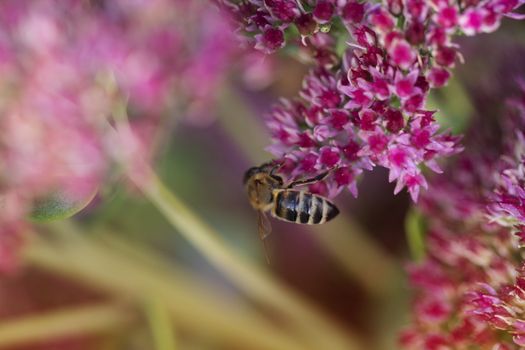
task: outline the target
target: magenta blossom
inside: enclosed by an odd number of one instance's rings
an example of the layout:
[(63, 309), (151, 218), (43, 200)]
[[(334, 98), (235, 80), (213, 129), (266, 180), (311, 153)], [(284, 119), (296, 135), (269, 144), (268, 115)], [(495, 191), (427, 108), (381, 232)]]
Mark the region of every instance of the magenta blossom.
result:
[[(463, 60), (458, 45), (451, 40), (458, 32), (469, 35), (494, 31), (504, 16), (520, 17), (512, 13), (521, 3), (517, 0), (496, 0), (462, 4), (445, 1), (408, 0), (404, 1), (385, 1), (379, 4), (351, 1), (336, 2), (316, 1), (306, 10), (301, 1), (273, 0), (272, 1), (226, 2), (243, 30), (255, 38), (255, 46), (269, 53), (285, 46), (285, 37), (291, 38), (290, 44), (296, 43), (291, 29), (294, 25), (301, 37), (300, 49), (308, 54), (316, 66), (304, 80), (300, 98), (293, 101), (283, 101), (269, 113), (268, 122), (274, 144), (268, 149), (286, 165), (280, 170), (290, 178), (306, 177), (326, 171), (332, 171), (323, 185), (317, 185), (315, 189), (333, 197), (346, 187), (357, 196), (356, 180), (363, 171), (379, 166), (389, 169), (389, 181), (396, 181), (395, 194), (406, 187), (415, 202), (421, 189), (428, 186), (422, 171), (425, 167), (440, 173), (438, 159), (460, 152), (458, 138), (440, 130), (432, 112), (427, 107), (427, 100), (430, 89), (446, 86), (456, 62)], [(350, 34), (349, 48), (341, 58), (336, 55), (336, 37), (343, 35), (344, 27)], [(334, 29), (325, 34), (328, 24), (332, 24)]]
[(415, 289), (412, 324), (401, 334), (400, 341), (404, 349), (521, 349), (525, 344), (525, 263), (522, 252), (523, 242), (523, 214), (520, 200), (523, 192), (522, 157), (524, 121), (523, 98), (510, 103), (510, 110), (502, 120), (503, 127), (502, 148), (494, 141), (470, 145), (469, 150), (447, 169), (447, 178), (435, 177), (429, 181), (429, 190), (423, 194), (419, 207), (426, 218), (426, 255), (425, 261), (409, 266), (410, 282)]
[(505, 126), (504, 131), (511, 136), (506, 139), (506, 153), (502, 158), (501, 170), (495, 176), (495, 187), (494, 192), (490, 199), (489, 210), (491, 218), (500, 224), (512, 227), (521, 232), (521, 234), (525, 239), (525, 83), (521, 82), (521, 94), (518, 98), (512, 99), (509, 103), (509, 121)]
[[(489, 161), (478, 156), (472, 157), (463, 156), (453, 167), (447, 169), (447, 181), (438, 176), (430, 180), (429, 189), (422, 197), (421, 206), (426, 219), (426, 257), (423, 262), (410, 264), (408, 268), (411, 286), (416, 290), (412, 308), (413, 319), (410, 326), (400, 334), (400, 343), (404, 349), (460, 349), (474, 347), (482, 349), (519, 349), (522, 344), (518, 338), (512, 339), (517, 334), (519, 313), (509, 314), (505, 303), (515, 303), (504, 295), (512, 295), (511, 290), (517, 290), (515, 284), (519, 283), (518, 272), (523, 261), (520, 257), (518, 239), (506, 228), (490, 223), (486, 215), (486, 194), (493, 184), (490, 179), (485, 180), (487, 170), (495, 168), (496, 157)], [(517, 305), (524, 300), (515, 300)], [(507, 319), (500, 319), (504, 314)]]
[(421, 186), (427, 185), (419, 167), (423, 164), (436, 171), (440, 172), (435, 158), (457, 152), (457, 139), (447, 134), (439, 134), (431, 112), (414, 111), (409, 119), (404, 118), (403, 109), (390, 107), (384, 102), (356, 92), (353, 99), (349, 99), (340, 93), (340, 80), (323, 69), (318, 69), (306, 77), (301, 95), (302, 99), (294, 102), (284, 101), (272, 110), (268, 123), (275, 143), (269, 149), (272, 153), (286, 162), (281, 171), (293, 178), (310, 175), (334, 168), (328, 179), (325, 194), (334, 196), (345, 187), (357, 196), (356, 180), (363, 170), (371, 170), (376, 164), (390, 169), (389, 181), (397, 181), (396, 194), (405, 186), (409, 188), (412, 198), (416, 200)]
[[(524, 2), (520, 0), (503, 0), (473, 1), (462, 3), (452, 1), (410, 0), (385, 0), (380, 6), (368, 1), (345, 0), (341, 1), (321, 0), (306, 1), (286, 0), (219, 0), (220, 4), (232, 14), (241, 31), (250, 34), (243, 39), (263, 51), (270, 53), (286, 46), (284, 32), (288, 32), (291, 42), (296, 42), (292, 35), (297, 32), (304, 38), (320, 31), (327, 31), (331, 25), (338, 26), (340, 21), (349, 28), (350, 32), (357, 26), (364, 24), (381, 36), (387, 46), (391, 46), (389, 51), (394, 61), (407, 68), (416, 58), (417, 52), (414, 48), (423, 44), (432, 52), (425, 53), (439, 56), (439, 60), (445, 59), (439, 65), (452, 66), (456, 55), (455, 48), (450, 41), (450, 35), (458, 32), (468, 35), (493, 32), (498, 28), (501, 20), (505, 16), (522, 20), (523, 15), (512, 12)], [(392, 39), (398, 41), (393, 44)]]

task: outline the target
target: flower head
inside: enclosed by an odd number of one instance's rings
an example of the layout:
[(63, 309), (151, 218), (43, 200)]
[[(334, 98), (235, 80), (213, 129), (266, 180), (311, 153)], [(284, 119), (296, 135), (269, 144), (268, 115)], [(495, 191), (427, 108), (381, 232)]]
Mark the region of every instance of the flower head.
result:
[(525, 84), (521, 84), (522, 91), (519, 97), (509, 101), (509, 121), (505, 124), (504, 132), (510, 136), (506, 141), (506, 153), (502, 159), (501, 171), (495, 174), (495, 188), (493, 194), (490, 199), (489, 210), (492, 219), (503, 225), (513, 227), (518, 230), (522, 231), (525, 226), (525, 97)]
[[(410, 0), (406, 1), (386, 0), (378, 4), (355, 1), (330, 2), (322, 0), (314, 1), (306, 8), (299, 2), (278, 1), (225, 2), (236, 17), (241, 28), (255, 38), (256, 46), (269, 54), (287, 45), (301, 44), (306, 47), (311, 59), (316, 65), (304, 80), (300, 98), (292, 102), (284, 101), (269, 113), (268, 124), (273, 136), (273, 145), (268, 148), (277, 157), (288, 162), (288, 177), (310, 176), (309, 172), (315, 173), (343, 168), (349, 183), (345, 184), (331, 175), (326, 180), (327, 194), (334, 196), (347, 186), (355, 195), (357, 175), (378, 165), (388, 168), (390, 172), (389, 181), (397, 181), (395, 193), (406, 187), (415, 202), (426, 183), (422, 170), (424, 166), (440, 173), (437, 160), (459, 152), (458, 138), (440, 130), (426, 104), (430, 89), (445, 86), (452, 75), (452, 69), (460, 56), (458, 46), (451, 41), (456, 33), (471, 35), (495, 30), (503, 16), (509, 16), (521, 4), (516, 0), (471, 1), (464, 4), (441, 1)], [(338, 57), (334, 38), (344, 35), (345, 29), (350, 35), (349, 47), (343, 55)], [(302, 40), (296, 40), (295, 33), (299, 33)]]
[(426, 249), (427, 256), (422, 263), (409, 265), (410, 282), (416, 290), (413, 309), (413, 323), (401, 334), (400, 341), (405, 349), (446, 348), (518, 349), (524, 347), (525, 287), (524, 261), (522, 255), (523, 240), (521, 203), (519, 199), (524, 188), (519, 173), (519, 159), (514, 152), (522, 146), (520, 136), (523, 129), (523, 111), (518, 107), (522, 104), (514, 102), (512, 108), (503, 120), (504, 140), (502, 148), (493, 142), (479, 145), (471, 144), (468, 152), (459, 158), (447, 171), (447, 179), (436, 177), (430, 180), (429, 191), (424, 194), (419, 206), (427, 220)]

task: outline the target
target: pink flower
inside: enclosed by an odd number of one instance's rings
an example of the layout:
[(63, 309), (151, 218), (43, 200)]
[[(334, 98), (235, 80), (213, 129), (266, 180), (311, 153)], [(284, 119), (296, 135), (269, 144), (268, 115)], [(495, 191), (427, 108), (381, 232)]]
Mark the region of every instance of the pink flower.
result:
[(334, 6), (331, 2), (322, 0), (321, 0), (319, 1), (318, 1), (313, 11), (313, 15), (316, 20), (320, 23), (325, 23), (329, 22), (333, 15), (335, 10)]
[(439, 65), (446, 67), (453, 67), (457, 54), (455, 49), (451, 47), (443, 46), (437, 48), (435, 56), (436, 62)]
[(297, 27), (299, 31), (302, 36), (309, 36), (314, 34), (317, 28), (317, 24), (313, 17), (314, 16), (310, 13), (308, 14), (304, 14), (297, 18), (295, 22), (295, 24)]
[(461, 28), (466, 35), (473, 35), (478, 33), (482, 31), (484, 17), (486, 14), (484, 9), (473, 8), (467, 10), (460, 18), (459, 23)]
[[(128, 155), (128, 170), (133, 171), (150, 158), (154, 149), (153, 136), (161, 126), (160, 122), (174, 104), (187, 106), (186, 113), (192, 114), (213, 100), (218, 85), (234, 52), (232, 29), (226, 18), (204, 2), (176, 2), (160, 0), (130, 4), (121, 0), (116, 0), (108, 7), (75, 1), (68, 4), (45, 0), (29, 4), (8, 0), (0, 3), (0, 69), (2, 76), (0, 90), (4, 92), (0, 122), (0, 165), (2, 176), (1, 196), (9, 209), (0, 212), (0, 269), (16, 265), (17, 248), (24, 240), (28, 216), (34, 215), (38, 204), (57, 197), (72, 210), (79, 210), (89, 202), (105, 182), (121, 155)], [(124, 98), (131, 115), (129, 127), (137, 136), (117, 144), (112, 115)]]
[[(413, 322), (400, 336), (400, 344), (407, 349), (428, 348), (429, 344), (451, 348), (521, 349), (524, 344), (525, 332), (525, 262), (521, 253), (523, 242), (523, 210), (524, 178), (519, 169), (523, 166), (522, 151), (524, 147), (522, 136), (525, 118), (524, 98), (511, 101), (509, 113), (503, 119), (503, 141), (506, 145), (502, 155), (492, 143), (470, 144), (469, 153), (463, 155), (447, 169), (447, 178), (435, 177), (430, 180), (429, 190), (422, 195), (419, 209), (425, 214), (426, 230), (426, 258), (422, 263), (410, 265), (408, 269), (411, 282), (416, 291), (413, 303)], [(421, 145), (426, 144), (426, 136), (420, 135), (417, 139)]]
[[(392, 181), (397, 181), (396, 193), (406, 186), (414, 200), (419, 196), (419, 189), (427, 184), (420, 167), (425, 166), (437, 172), (442, 172), (436, 160), (459, 152), (458, 139), (447, 133), (440, 133), (432, 111), (427, 110), (427, 99), (430, 89), (444, 87), (450, 79), (460, 48), (452, 42), (453, 35), (460, 31), (470, 34), (494, 30), (503, 16), (511, 14), (520, 4), (515, 0), (494, 0), (483, 2), (453, 3), (443, 0), (428, 1), (420, 0), (386, 0), (379, 4), (363, 3), (352, 0), (336, 2), (325, 0), (314, 1), (298, 15), (282, 16), (276, 13), (277, 7), (285, 13), (285, 1), (281, 0), (270, 6), (261, 6), (259, 1), (250, 2), (251, 6), (231, 6), (238, 14), (243, 10), (241, 27), (255, 35), (257, 47), (270, 53), (286, 45), (281, 31), (287, 34), (288, 46), (301, 42), (300, 52), (317, 64), (304, 79), (300, 97), (292, 103), (283, 102), (269, 113), (268, 126), (272, 133), (273, 144), (268, 148), (276, 157), (294, 161), (283, 173), (290, 178), (309, 176), (324, 171), (336, 172), (339, 167), (344, 167), (351, 176), (350, 188), (354, 188), (359, 174), (378, 165), (389, 169)], [(325, 25), (337, 20), (339, 15), (351, 35), (348, 50), (340, 58), (336, 53), (336, 38), (340, 35), (338, 26), (317, 27), (313, 21)], [(318, 160), (303, 173), (302, 157), (318, 156), (328, 150), (339, 155), (340, 159), (329, 161)], [(327, 188), (335, 188), (329, 193), (338, 194), (345, 182), (331, 174), (325, 181)], [(275, 32), (277, 39), (261, 46), (262, 33)], [(294, 40), (293, 25), (297, 26), (301, 39)], [(327, 34), (315, 32), (332, 28)]]
[(416, 56), (409, 43), (404, 40), (396, 40), (388, 47), (388, 52), (391, 57), (394, 64), (402, 69), (407, 69), (415, 62)]
[(436, 88), (442, 87), (447, 84), (448, 80), (450, 79), (451, 75), (449, 71), (443, 68), (435, 67), (436, 68), (432, 68), (428, 74), (427, 78), (429, 83), (431, 87)]
[(348, 1), (344, 6), (342, 9), (342, 19), (347, 22), (354, 23), (359, 23), (363, 20), (364, 16), (365, 9), (365, 5), (356, 1)]
[(255, 36), (257, 43), (254, 47), (266, 53), (271, 53), (283, 47), (285, 44), (283, 31), (277, 28), (269, 27), (264, 30), (265, 31), (261, 34)]
[(506, 139), (506, 153), (502, 160), (501, 169), (494, 177), (495, 182), (494, 191), (488, 207), (491, 218), (501, 224), (521, 231), (525, 224), (525, 113), (525, 84), (521, 82), (521, 87), (520, 96), (510, 100), (508, 104), (510, 120), (505, 127), (504, 131), (509, 135)]
[(413, 95), (418, 92), (419, 92), (419, 88), (416, 87), (416, 82), (419, 75), (419, 72), (416, 70), (405, 76), (401, 75), (401, 74), (396, 77), (395, 82), (395, 94), (402, 99), (409, 97)]
[[(407, 0), (385, 0), (378, 5), (368, 1), (362, 2), (352, 0), (335, 2), (330, 0), (315, 0), (309, 3), (308, 9), (300, 7), (295, 0), (257, 0), (247, 1), (219, 0), (238, 22), (241, 29), (254, 34), (257, 38), (270, 27), (289, 32), (288, 37), (293, 37), (295, 31), (289, 28), (295, 25), (303, 37), (314, 35), (319, 28), (315, 24), (329, 24), (339, 15), (351, 33), (356, 30), (355, 26), (364, 23), (378, 35), (384, 37), (396, 31), (403, 35), (410, 44), (415, 46), (432, 43), (447, 45), (450, 38), (456, 31), (461, 31), (467, 35), (493, 31), (497, 29), (503, 16), (520, 18), (521, 16), (512, 12), (521, 4), (518, 0), (473, 1), (462, 4), (443, 1)], [(399, 65), (406, 68), (417, 51), (404, 44), (404, 42), (394, 46), (394, 51), (389, 51)], [(256, 47), (270, 54), (282, 46), (274, 44), (274, 49), (269, 49), (264, 45), (260, 45), (260, 40), (255, 40)], [(303, 38), (300, 42), (304, 45), (309, 45)], [(291, 44), (297, 44), (299, 40), (291, 40)], [(339, 35), (336, 30), (334, 35)]]
[(436, 15), (437, 16), (436, 21), (442, 27), (447, 29), (455, 27), (458, 23), (458, 11), (457, 7), (453, 6), (445, 6), (440, 9)]
[(299, 10), (295, 1), (291, 0), (264, 0), (264, 5), (271, 15), (280, 20), (284, 22), (292, 22), (295, 18), (299, 16)]
[[(346, 104), (344, 94), (336, 98), (322, 98), (337, 85), (336, 79), (325, 70), (312, 71), (304, 81), (301, 102), (293, 103), (285, 102), (274, 109), (268, 118), (268, 125), (272, 131), (275, 143), (269, 148), (276, 156), (294, 160), (295, 165), (282, 172), (293, 179), (298, 174), (304, 176), (316, 174), (322, 169), (334, 169), (326, 181), (329, 188), (335, 188), (331, 193), (336, 194), (345, 186), (356, 194), (356, 181), (358, 175), (376, 165), (387, 167), (391, 172), (390, 181), (398, 180), (396, 193), (406, 186), (415, 200), (419, 195), (419, 187), (427, 185), (418, 168), (418, 164), (432, 164), (432, 160), (439, 155), (448, 155), (455, 152), (456, 139), (436, 135), (437, 125), (426, 125), (427, 113), (420, 114), (412, 112), (415, 118), (406, 127), (405, 111), (389, 107), (383, 102), (377, 101), (373, 103), (371, 98), (363, 99), (360, 106)], [(405, 87), (400, 79), (398, 88), (403, 89), (409, 93), (421, 90), (417, 85), (417, 73), (407, 78)], [(359, 90), (354, 90), (350, 96), (358, 96)], [(344, 172), (337, 171), (340, 167), (345, 168)], [(341, 107), (354, 109), (349, 112)], [(396, 81), (390, 77), (392, 86)], [(413, 140), (409, 137), (413, 133)]]
[(373, 26), (379, 31), (383, 32), (387, 32), (391, 31), (394, 27), (395, 23), (394, 18), (383, 8), (377, 8), (370, 16), (370, 21)]

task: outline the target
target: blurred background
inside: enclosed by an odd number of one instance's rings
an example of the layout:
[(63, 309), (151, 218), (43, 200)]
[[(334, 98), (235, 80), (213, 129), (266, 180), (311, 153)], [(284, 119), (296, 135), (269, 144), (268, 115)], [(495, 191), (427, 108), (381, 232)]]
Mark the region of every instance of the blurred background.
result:
[[(116, 179), (104, 185), (90, 204), (79, 213), (65, 221), (35, 224), (36, 238), (30, 239), (21, 253), (20, 268), (0, 278), (0, 349), (163, 349), (199, 350), (274, 349), (395, 349), (398, 330), (408, 322), (409, 292), (402, 267), (410, 258), (404, 231), (411, 202), (406, 192), (393, 196), (393, 185), (388, 184), (386, 171), (379, 169), (365, 174), (359, 184), (359, 199), (345, 192), (335, 200), (342, 213), (336, 220), (318, 227), (305, 227), (272, 220), (273, 231), (268, 240), (271, 262), (267, 264), (257, 230), (256, 214), (249, 205), (242, 183), (244, 170), (270, 159), (264, 149), (270, 141), (262, 116), (278, 98), (296, 96), (308, 67), (283, 52), (264, 58), (251, 52), (229, 63), (227, 72), (215, 87), (215, 99), (212, 104), (182, 114), (173, 110), (167, 114), (168, 123), (156, 143), (152, 164), (160, 179), (177, 199), (171, 203), (176, 213), (166, 215), (162, 203), (155, 205), (127, 180)], [(491, 124), (503, 107), (503, 101), (513, 93), (518, 72), (525, 78), (525, 27), (523, 23), (506, 21), (497, 33), (458, 40), (467, 65), (457, 65), (455, 77), (449, 85), (432, 96), (432, 102), (446, 126), (461, 134), (474, 122), (481, 121), (492, 133)], [(235, 254), (231, 261), (218, 254), (209, 260), (181, 233), (197, 222), (197, 230), (205, 230), (219, 247)], [(251, 271), (255, 279), (238, 282), (233, 276), (246, 277)]]

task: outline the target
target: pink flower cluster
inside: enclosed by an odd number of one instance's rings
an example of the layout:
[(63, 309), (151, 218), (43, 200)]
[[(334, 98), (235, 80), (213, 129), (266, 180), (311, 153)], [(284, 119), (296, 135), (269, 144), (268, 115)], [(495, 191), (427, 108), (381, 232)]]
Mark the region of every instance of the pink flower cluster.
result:
[[(515, 337), (518, 333), (514, 325), (518, 326), (524, 314), (519, 308), (505, 308), (505, 302), (518, 305), (524, 301), (522, 291), (514, 301), (504, 296), (507, 292), (509, 297), (517, 292), (520, 284), (520, 261), (516, 257), (519, 249), (512, 236), (507, 230), (494, 228), (490, 229), (476, 225), (468, 227), (462, 224), (458, 230), (438, 221), (431, 220), (427, 238), (427, 259), (421, 264), (413, 264), (408, 268), (410, 281), (415, 290), (415, 296), (412, 304), (413, 316), (412, 325), (400, 334), (400, 344), (405, 349), (424, 349), (429, 350), (477, 348), (482, 349), (519, 349), (523, 342)], [(499, 319), (503, 315), (507, 319)]]
[[(357, 196), (356, 178), (365, 170), (369, 170), (378, 165), (389, 169), (389, 181), (396, 181), (395, 194), (405, 187), (416, 202), (421, 188), (427, 186), (422, 171), (423, 165), (439, 173), (438, 159), (459, 152), (458, 138), (440, 131), (433, 112), (425, 108), (430, 89), (444, 86), (451, 76), (451, 70), (457, 61), (462, 59), (451, 37), (459, 32), (469, 35), (496, 30), (503, 16), (520, 17), (511, 12), (520, 5), (520, 0), (496, 0), (462, 3), (443, 0), (389, 0), (379, 4), (353, 1), (323, 1), (305, 2), (289, 0), (266, 0), (230, 4), (244, 30), (254, 34), (255, 46), (269, 53), (284, 46), (284, 31), (293, 39), (293, 25), (303, 38), (302, 42), (317, 65), (304, 80), (300, 97), (292, 101), (283, 101), (269, 113), (268, 125), (273, 137), (273, 145), (268, 149), (285, 164), (281, 171), (290, 178), (305, 177), (334, 169), (324, 183), (317, 184), (311, 189), (333, 197), (346, 187)], [(342, 35), (338, 23), (342, 23), (351, 35), (350, 47), (342, 57), (335, 56), (336, 36)], [(328, 22), (336, 29), (326, 34), (321, 32)]]
[(502, 225), (511, 227), (520, 232), (520, 235), (525, 239), (525, 83), (521, 80), (521, 95), (509, 101), (509, 121), (504, 127), (504, 131), (506, 135), (510, 135), (506, 141), (506, 155), (502, 158), (501, 171), (496, 174), (494, 191), (490, 199), (489, 210), (491, 219)]
[[(381, 5), (366, 1), (348, 0), (337, 1), (331, 0), (219, 0), (233, 15), (241, 30), (248, 34), (246, 40), (265, 53), (271, 53), (286, 46), (286, 38), (295, 43), (295, 33), (299, 34), (303, 39), (320, 31), (325, 32), (341, 23), (348, 27), (351, 32), (355, 25), (364, 24), (368, 26), (385, 40), (384, 44), (390, 47), (389, 53), (406, 65), (410, 65), (419, 53), (412, 47), (425, 44), (431, 55), (444, 66), (452, 65), (456, 55), (456, 50), (449, 40), (453, 33), (459, 32), (469, 35), (492, 32), (497, 29), (503, 16), (523, 19), (522, 15), (511, 12), (524, 2), (520, 0), (493, 0), (460, 2), (448, 0), (385, 0)], [(427, 46), (431, 41), (436, 47)], [(436, 71), (435, 75), (444, 75)]]
[(340, 93), (347, 88), (340, 86), (342, 82), (321, 67), (305, 78), (301, 100), (283, 102), (272, 110), (268, 123), (275, 143), (269, 149), (274, 155), (284, 160), (283, 172), (294, 178), (318, 173), (328, 169), (335, 169), (329, 176), (325, 184), (319, 183), (314, 190), (333, 197), (346, 187), (357, 197), (357, 178), (363, 170), (371, 170), (376, 164), (390, 169), (389, 181), (397, 180), (396, 193), (400, 191), (404, 186), (408, 187), (413, 199), (417, 200), (420, 186), (427, 186), (419, 168), (420, 164), (425, 164), (436, 171), (440, 171), (435, 159), (440, 156), (453, 154), (458, 150), (456, 146), (458, 139), (447, 134), (437, 134), (438, 125), (434, 121), (432, 112), (420, 110), (414, 111), (409, 117), (404, 109), (392, 107), (387, 101), (371, 98), (358, 105), (358, 98), (351, 99)]
[(429, 190), (423, 195), (419, 205), (425, 215), (427, 226), (427, 256), (424, 262), (409, 266), (410, 281), (416, 292), (413, 304), (413, 321), (410, 327), (403, 332), (400, 339), (402, 346), (407, 349), (458, 349), (469, 348), (492, 349), (522, 349), (525, 345), (525, 261), (522, 256), (523, 236), (521, 228), (523, 224), (519, 196), (525, 190), (524, 177), (518, 174), (518, 169), (523, 166), (523, 158), (513, 157), (515, 150), (523, 148), (523, 133), (525, 126), (524, 95), (512, 102), (511, 109), (503, 122), (504, 144), (501, 148), (493, 142), (466, 148), (470, 150), (448, 169), (447, 179), (437, 177), (430, 182)]
[(58, 192), (75, 202), (89, 198), (106, 178), (118, 146), (110, 130), (111, 116), (118, 100), (126, 100), (132, 128), (140, 138), (139, 150), (145, 157), (150, 152), (162, 121), (174, 107), (190, 109), (211, 99), (218, 81), (222, 77), (235, 44), (229, 24), (217, 10), (204, 1), (176, 1), (164, 0), (142, 1), (76, 1), (58, 2), (47, 0), (32, 2), (8, 0), (0, 2), (0, 196), (2, 207), (0, 214), (0, 269), (13, 266), (14, 251), (21, 241), (19, 236), (24, 227), (25, 218), (36, 200)]
[[(448, 181), (430, 182), (430, 189), (422, 196), (421, 207), (425, 215), (427, 227), (426, 240), (426, 258), (424, 262), (411, 264), (408, 268), (411, 283), (415, 290), (415, 296), (412, 307), (413, 317), (411, 326), (403, 331), (400, 337), (401, 346), (406, 349), (458, 349), (476, 346), (483, 349), (518, 349), (521, 344), (517, 338), (513, 344), (512, 335), (518, 334), (511, 326), (503, 327), (496, 324), (502, 321), (497, 315), (497, 298), (487, 294), (510, 293), (518, 284), (521, 262), (518, 240), (509, 230), (497, 225), (491, 225), (486, 217), (484, 192), (493, 186), (481, 179), (487, 167), (480, 157), (463, 157), (449, 172)], [(512, 318), (507, 314), (509, 325), (522, 316), (514, 314)], [(495, 302), (493, 310), (488, 305)], [(506, 309), (502, 307), (498, 312)]]

